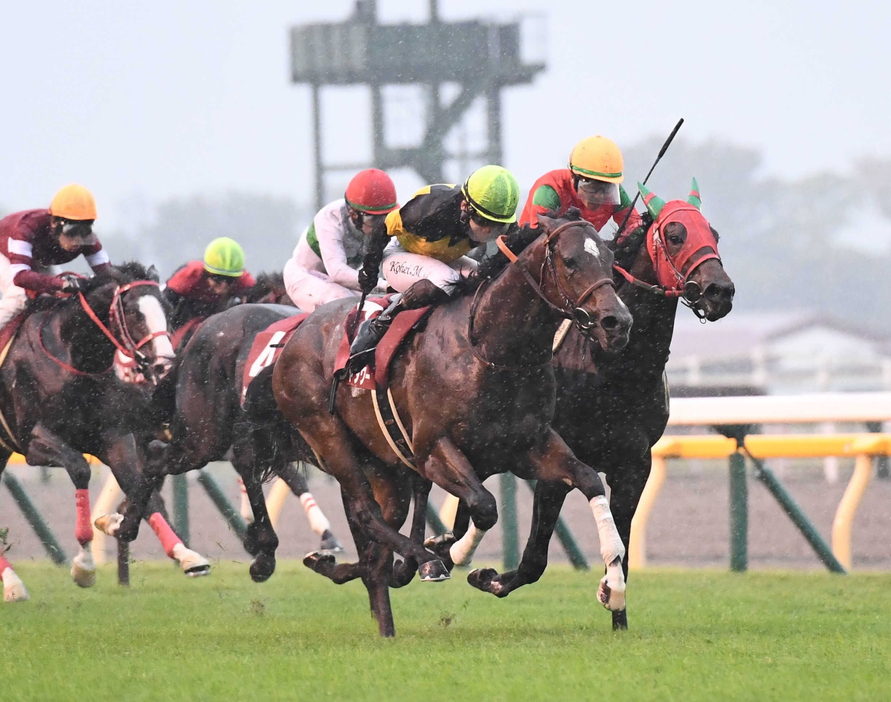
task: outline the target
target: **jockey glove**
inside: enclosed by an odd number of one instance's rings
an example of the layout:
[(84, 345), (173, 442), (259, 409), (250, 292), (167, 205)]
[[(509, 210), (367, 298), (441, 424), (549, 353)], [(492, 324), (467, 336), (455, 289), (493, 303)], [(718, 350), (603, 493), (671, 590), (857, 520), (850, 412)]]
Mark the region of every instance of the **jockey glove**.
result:
[(77, 294), (81, 289), (81, 279), (74, 277), (67, 277), (63, 279), (62, 286), (60, 289), (61, 292), (69, 294)]

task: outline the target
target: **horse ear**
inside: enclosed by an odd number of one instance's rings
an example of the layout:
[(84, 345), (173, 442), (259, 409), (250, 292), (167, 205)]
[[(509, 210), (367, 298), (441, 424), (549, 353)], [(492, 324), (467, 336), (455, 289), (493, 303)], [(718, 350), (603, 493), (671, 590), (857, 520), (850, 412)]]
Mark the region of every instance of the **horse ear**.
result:
[(157, 270), (154, 264), (151, 264), (147, 270), (147, 278), (155, 282), (159, 282), (159, 275)]
[(553, 228), (554, 220), (549, 216), (545, 214), (539, 213), (536, 216), (538, 222), (541, 227), (549, 231)]
[(639, 191), (643, 197), (643, 201), (646, 206), (648, 211), (653, 219), (657, 218), (665, 204), (664, 200), (663, 200), (647, 189), (642, 183), (638, 183)]
[(692, 188), (690, 194), (688, 198), (688, 203), (694, 206), (701, 211), (701, 198), (697, 181), (696, 181), (695, 176), (692, 180)]

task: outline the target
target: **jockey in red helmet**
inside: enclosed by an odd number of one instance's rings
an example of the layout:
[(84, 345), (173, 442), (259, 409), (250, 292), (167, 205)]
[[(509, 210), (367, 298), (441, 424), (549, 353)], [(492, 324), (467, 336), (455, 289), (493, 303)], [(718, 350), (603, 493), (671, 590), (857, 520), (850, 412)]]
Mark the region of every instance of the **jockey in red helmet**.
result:
[(89, 190), (80, 185), (72, 184), (59, 189), (48, 209), (27, 210), (9, 215), (0, 222), (0, 329), (26, 307), (27, 295), (58, 292), (73, 293), (79, 289), (79, 279), (58, 277), (46, 272), (53, 266), (70, 262), (82, 254), (94, 272), (100, 273), (110, 266), (109, 258), (91, 227), (97, 216), (95, 200)]
[[(398, 206), (395, 184), (385, 172), (372, 168), (360, 172), (353, 177), (346, 190), (344, 198), (332, 202), (321, 209), (301, 236), (292, 256), (285, 265), (283, 273), (286, 289), (293, 302), (302, 310), (311, 312), (318, 306), (334, 300), (360, 295), (358, 271), (362, 264), (365, 242), (375, 225)], [(386, 282), (381, 280), (377, 287), (382, 291), (386, 289)]]

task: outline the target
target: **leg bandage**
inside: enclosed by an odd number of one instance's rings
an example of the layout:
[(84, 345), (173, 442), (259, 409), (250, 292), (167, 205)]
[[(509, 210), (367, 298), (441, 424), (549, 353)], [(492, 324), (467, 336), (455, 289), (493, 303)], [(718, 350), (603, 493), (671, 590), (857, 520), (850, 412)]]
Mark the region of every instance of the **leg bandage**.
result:
[(0, 554), (0, 581), (3, 581), (4, 575), (6, 570), (9, 569), (10, 572), (12, 572), (12, 567), (9, 561)]
[(468, 529), (464, 536), (453, 544), (449, 550), (449, 554), (452, 560), (455, 565), (469, 565), (476, 550), (483, 538), (486, 532), (477, 528), (471, 519), (469, 523)]
[(81, 545), (88, 543), (93, 540), (93, 529), (90, 514), (90, 498), (88, 489), (79, 489), (75, 491), (76, 509), (76, 525), (75, 534), (76, 538)]
[(603, 560), (608, 565), (617, 558), (624, 559), (625, 547), (619, 535), (607, 500), (605, 496), (596, 496), (589, 501), (597, 525)]
[(321, 537), (324, 533), (330, 529), (330, 523), (316, 503), (311, 493), (307, 491), (299, 496), (300, 502), (304, 509), (311, 527), (312, 531)]
[(167, 556), (176, 559), (175, 551), (176, 545), (182, 545), (182, 541), (175, 533), (161, 514), (157, 512), (151, 515), (148, 521), (150, 525), (160, 542)]

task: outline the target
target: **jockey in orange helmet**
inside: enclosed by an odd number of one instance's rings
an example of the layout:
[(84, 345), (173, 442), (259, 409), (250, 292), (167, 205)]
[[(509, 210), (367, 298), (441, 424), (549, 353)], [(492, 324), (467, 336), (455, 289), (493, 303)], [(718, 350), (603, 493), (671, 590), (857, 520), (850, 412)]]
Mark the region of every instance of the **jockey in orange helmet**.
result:
[[(624, 218), (631, 201), (620, 184), (624, 178), (622, 153), (612, 140), (598, 135), (584, 139), (575, 146), (571, 153), (568, 168), (550, 171), (537, 180), (531, 190), (519, 220), (522, 225), (538, 226), (536, 215), (551, 212), (561, 214), (571, 207), (579, 208), (582, 217), (601, 230), (611, 218), (618, 226)], [(634, 211), (629, 218), (625, 229), (630, 232), (640, 226), (642, 218)]]
[[(283, 275), (288, 294), (297, 307), (307, 312), (333, 300), (359, 295), (360, 288), (358, 274), (362, 263), (366, 240), (376, 224), (382, 221), (387, 214), (398, 207), (395, 185), (385, 172), (372, 168), (360, 172), (352, 178), (342, 199), (335, 200), (321, 209), (301, 236), (292, 256), (285, 265)], [(380, 280), (377, 286), (382, 291), (386, 289), (386, 281)]]
[(45, 272), (52, 266), (67, 263), (83, 254), (94, 272), (103, 272), (110, 264), (110, 260), (92, 229), (93, 223), (97, 216), (95, 200), (89, 190), (80, 185), (73, 184), (62, 187), (55, 195), (48, 209), (27, 210), (9, 215), (0, 221), (0, 328), (25, 308), (28, 294), (35, 295), (42, 293), (74, 293), (79, 289), (79, 279), (72, 277), (58, 277)]

